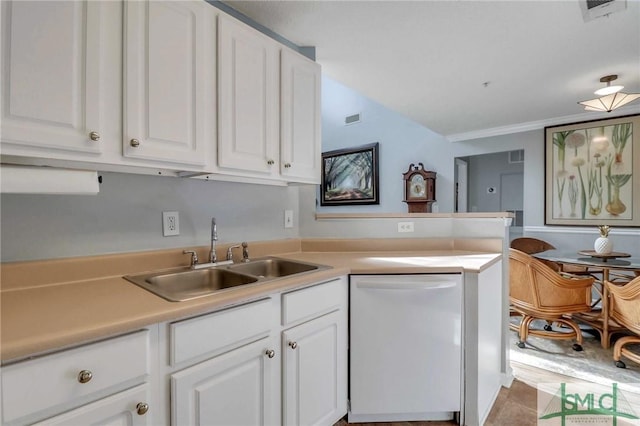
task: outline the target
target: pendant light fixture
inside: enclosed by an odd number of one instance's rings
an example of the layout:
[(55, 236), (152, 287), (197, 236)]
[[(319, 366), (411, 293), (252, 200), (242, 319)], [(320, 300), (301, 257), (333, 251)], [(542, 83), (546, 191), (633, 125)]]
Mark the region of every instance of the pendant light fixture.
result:
[(600, 78), (600, 82), (606, 83), (606, 87), (597, 90), (593, 93), (601, 97), (593, 99), (579, 102), (578, 103), (585, 106), (585, 110), (590, 111), (604, 111), (609, 112), (640, 98), (640, 93), (627, 94), (622, 92), (623, 86), (619, 85), (612, 86), (611, 82), (617, 79), (618, 75), (608, 75)]

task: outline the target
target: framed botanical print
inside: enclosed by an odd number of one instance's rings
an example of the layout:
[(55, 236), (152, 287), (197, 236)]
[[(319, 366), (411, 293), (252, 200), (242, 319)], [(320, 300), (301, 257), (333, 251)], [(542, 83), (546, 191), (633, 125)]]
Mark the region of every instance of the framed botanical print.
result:
[(640, 227), (640, 114), (615, 118), (548, 127), (545, 128), (545, 225), (570, 225), (587, 226), (606, 225), (624, 227)]

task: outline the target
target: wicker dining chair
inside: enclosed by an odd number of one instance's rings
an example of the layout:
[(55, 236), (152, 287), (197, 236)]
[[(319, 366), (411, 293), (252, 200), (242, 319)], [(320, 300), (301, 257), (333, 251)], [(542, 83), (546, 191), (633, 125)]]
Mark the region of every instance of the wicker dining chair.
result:
[[(520, 323), (510, 325), (511, 329), (518, 331), (519, 339), (517, 345), (523, 348), (529, 335), (552, 339), (576, 339), (572, 349), (581, 352), (583, 339), (580, 329), (576, 322), (571, 319), (571, 314), (589, 312), (591, 308), (591, 289), (594, 281), (594, 277), (564, 277), (544, 263), (521, 251), (514, 249), (510, 249), (509, 259), (510, 277), (510, 291), (509, 298), (511, 307), (514, 312), (522, 316)], [(542, 330), (529, 327), (535, 319), (545, 320), (548, 324), (555, 323), (564, 326), (561, 331), (554, 331), (550, 326)]]
[(626, 284), (621, 286), (610, 282), (605, 282), (610, 295), (609, 302), (609, 314), (612, 319), (630, 331), (633, 335), (621, 337), (615, 342), (613, 350), (613, 358), (616, 366), (620, 368), (626, 368), (626, 364), (620, 359), (623, 356), (636, 363), (640, 364), (640, 353), (635, 353), (625, 346), (635, 343), (640, 343), (640, 275)]

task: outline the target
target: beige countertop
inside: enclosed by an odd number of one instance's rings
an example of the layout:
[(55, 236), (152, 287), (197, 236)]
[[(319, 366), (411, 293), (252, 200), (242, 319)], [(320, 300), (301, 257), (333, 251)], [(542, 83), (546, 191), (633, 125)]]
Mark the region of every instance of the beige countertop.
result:
[[(123, 333), (156, 323), (196, 315), (262, 298), (272, 294), (326, 281), (347, 274), (415, 273), (436, 272), (479, 272), (502, 258), (493, 239), (492, 250), (478, 250), (476, 241), (471, 250), (454, 249), (451, 245), (438, 248), (428, 243), (429, 250), (418, 250), (400, 251), (393, 247), (376, 246), (376, 251), (339, 251), (345, 248), (353, 249), (359, 246), (322, 244), (322, 250), (305, 251), (299, 240), (276, 247), (271, 244), (257, 244), (256, 257), (271, 254), (291, 259), (329, 265), (331, 269), (263, 282), (228, 290), (209, 296), (182, 302), (169, 302), (125, 280), (122, 275), (160, 268), (155, 265), (159, 258), (178, 259), (163, 267), (183, 266), (184, 257), (179, 249), (156, 252), (102, 256), (87, 258), (26, 262), (2, 265), (1, 318), (1, 358), (4, 363)], [(306, 244), (309, 249), (317, 246), (318, 240)], [(132, 257), (138, 259), (134, 267), (131, 262)]]

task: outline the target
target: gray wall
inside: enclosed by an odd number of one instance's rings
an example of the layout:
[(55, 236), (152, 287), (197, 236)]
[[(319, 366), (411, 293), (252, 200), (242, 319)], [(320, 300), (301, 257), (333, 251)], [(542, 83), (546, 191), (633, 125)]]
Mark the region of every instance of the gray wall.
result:
[[(29, 195), (1, 194), (1, 257), (3, 262), (11, 261), (40, 259), (181, 247), (209, 245), (211, 217), (217, 217), (219, 242), (256, 241), (298, 237), (299, 210), (298, 187), (279, 187), (167, 177), (113, 173), (103, 173), (103, 182), (100, 186), (100, 192), (97, 196), (59, 195)], [(162, 211), (179, 211), (180, 235), (168, 237), (162, 235)], [(285, 208), (294, 210), (294, 228), (285, 229), (283, 218)]]
[[(576, 227), (544, 226), (545, 191), (544, 186), (545, 179), (544, 172), (544, 129), (538, 129), (524, 132), (452, 143), (451, 147), (454, 157), (461, 157), (500, 152), (510, 150), (524, 149), (524, 226), (522, 235), (540, 238), (550, 242), (560, 250), (575, 251), (583, 249), (591, 249), (595, 240), (598, 236), (598, 231), (596, 227)], [(613, 228), (609, 236), (614, 243), (614, 250), (631, 253), (635, 256), (640, 256), (640, 230), (636, 228)]]
[[(379, 152), (380, 204), (364, 206), (339, 206), (323, 207), (318, 205), (318, 212), (407, 212), (407, 205), (403, 203), (404, 193), (402, 174), (407, 171), (410, 164), (422, 162), (426, 169), (437, 172), (436, 187), (437, 208), (442, 212), (453, 212), (453, 160), (450, 150), (451, 144), (441, 136), (343, 85), (325, 76), (322, 81), (322, 151), (328, 151), (379, 142)], [(359, 123), (344, 125), (345, 116), (361, 113), (362, 121)]]
[[(469, 211), (488, 212), (495, 212), (502, 211), (502, 205), (501, 200), (503, 196), (509, 199), (515, 199), (515, 204), (520, 210), (523, 208), (522, 191), (521, 187), (519, 194), (505, 193), (501, 181), (503, 177), (507, 179), (516, 174), (522, 174), (524, 171), (524, 163), (509, 163), (508, 158), (508, 152), (501, 152), (497, 153), (472, 156), (465, 159), (468, 161), (468, 205)], [(489, 193), (488, 188), (494, 188), (495, 192)]]

